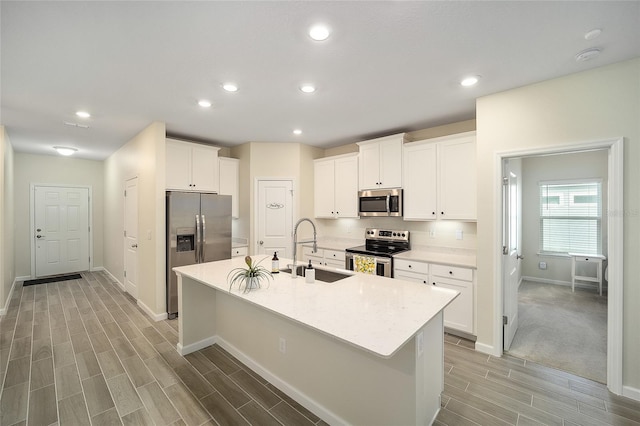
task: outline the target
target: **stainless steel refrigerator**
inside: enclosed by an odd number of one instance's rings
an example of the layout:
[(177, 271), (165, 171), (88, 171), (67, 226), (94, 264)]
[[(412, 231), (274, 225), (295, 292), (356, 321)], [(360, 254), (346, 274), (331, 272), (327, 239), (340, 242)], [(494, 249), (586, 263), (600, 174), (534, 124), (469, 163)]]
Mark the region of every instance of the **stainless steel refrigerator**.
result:
[(167, 267), (166, 276), (167, 312), (170, 319), (175, 318), (178, 314), (177, 274), (171, 268), (182, 266), (231, 258), (231, 246), (232, 232), (231, 218), (232, 214), (231, 196), (207, 193), (166, 191), (166, 234), (167, 246), (166, 261)]

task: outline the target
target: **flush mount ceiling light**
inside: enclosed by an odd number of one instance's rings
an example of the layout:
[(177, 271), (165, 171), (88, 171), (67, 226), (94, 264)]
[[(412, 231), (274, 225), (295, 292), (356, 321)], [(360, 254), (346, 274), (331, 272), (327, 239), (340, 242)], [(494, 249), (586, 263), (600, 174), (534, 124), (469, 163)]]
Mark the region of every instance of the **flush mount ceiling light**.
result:
[(480, 76), (470, 76), (463, 78), (460, 82), (461, 86), (468, 87), (473, 86), (479, 82)]
[(76, 116), (83, 118), (89, 118), (91, 117), (90, 113), (89, 113), (85, 111), (77, 111), (76, 114)]
[(598, 48), (590, 48), (580, 52), (575, 56), (575, 60), (578, 62), (582, 62), (590, 60), (596, 57), (600, 54), (601, 50)]
[(198, 103), (198, 105), (204, 108), (208, 108), (212, 106), (211, 102), (207, 100), (199, 100)]
[(300, 135), (302, 134), (302, 130), (300, 129), (295, 129), (294, 131), (293, 129), (293, 134), (296, 135)]
[(223, 89), (229, 92), (234, 92), (238, 91), (238, 88), (236, 84), (232, 83), (224, 83), (222, 87), (223, 87)]
[(598, 37), (602, 32), (603, 31), (599, 28), (595, 28), (587, 32), (584, 36), (585, 40), (592, 40)]
[(314, 40), (319, 41), (323, 41), (327, 39), (329, 37), (330, 33), (329, 29), (324, 25), (322, 24), (317, 24), (312, 27), (309, 31), (309, 36)]
[(61, 155), (65, 156), (69, 156), (74, 154), (77, 150), (77, 149), (69, 147), (56, 146), (52, 147)]
[(316, 91), (316, 87), (310, 84), (305, 84), (300, 86), (300, 90), (305, 93), (312, 93)]

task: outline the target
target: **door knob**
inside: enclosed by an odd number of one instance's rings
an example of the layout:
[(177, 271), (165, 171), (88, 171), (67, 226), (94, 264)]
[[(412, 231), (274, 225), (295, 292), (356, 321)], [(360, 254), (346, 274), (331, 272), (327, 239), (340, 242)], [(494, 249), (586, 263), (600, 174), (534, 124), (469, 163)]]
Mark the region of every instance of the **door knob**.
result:
[(36, 238), (41, 239), (43, 236), (39, 234), (38, 235), (37, 233)]
[(260, 245), (263, 245), (264, 243), (263, 239), (262, 241), (261, 239), (259, 242)]
[(524, 259), (524, 256), (518, 254), (516, 257), (518, 258), (516, 259)]

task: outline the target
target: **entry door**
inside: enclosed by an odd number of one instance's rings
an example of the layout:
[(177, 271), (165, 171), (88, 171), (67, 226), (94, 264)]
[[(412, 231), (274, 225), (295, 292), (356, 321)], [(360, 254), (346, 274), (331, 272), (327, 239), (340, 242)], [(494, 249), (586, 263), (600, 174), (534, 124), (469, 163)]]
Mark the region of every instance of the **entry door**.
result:
[(64, 274), (89, 270), (90, 259), (89, 244), (89, 188), (72, 187), (34, 186), (34, 215), (33, 234), (35, 251), (35, 273), (36, 277)]
[(124, 212), (124, 251), (125, 255), (124, 260), (124, 279), (125, 289), (130, 295), (136, 299), (138, 298), (137, 275), (138, 257), (137, 253), (138, 245), (138, 195), (137, 178), (133, 178), (125, 182)]
[(503, 332), (503, 348), (506, 352), (510, 347), (518, 327), (518, 289), (521, 277), (520, 258), (521, 243), (520, 239), (522, 227), (521, 220), (521, 160), (517, 159), (504, 160), (503, 189), (503, 286), (504, 291), (503, 298), (503, 314), (506, 319)]
[(271, 255), (277, 251), (279, 257), (288, 258), (292, 256), (291, 246), (293, 231), (293, 182), (289, 180), (259, 180), (258, 185), (258, 199), (257, 216), (258, 220), (256, 236), (257, 246), (256, 253)]

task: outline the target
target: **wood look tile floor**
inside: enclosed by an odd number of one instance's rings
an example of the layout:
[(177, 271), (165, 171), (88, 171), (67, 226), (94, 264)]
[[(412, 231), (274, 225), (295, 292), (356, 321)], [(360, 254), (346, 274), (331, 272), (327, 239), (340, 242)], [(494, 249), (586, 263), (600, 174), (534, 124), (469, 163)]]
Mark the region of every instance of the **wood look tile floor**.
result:
[[(309, 425), (325, 423), (246, 367), (216, 344), (182, 358), (176, 351), (177, 320), (152, 322), (135, 303), (102, 273), (82, 273), (83, 279), (24, 287), (17, 285), (5, 316), (0, 318), (0, 425), (180, 425)], [(445, 335), (445, 389), (436, 425), (535, 425), (640, 425), (640, 403), (610, 394), (602, 384), (511, 357), (496, 358), (473, 351), (471, 342)]]

